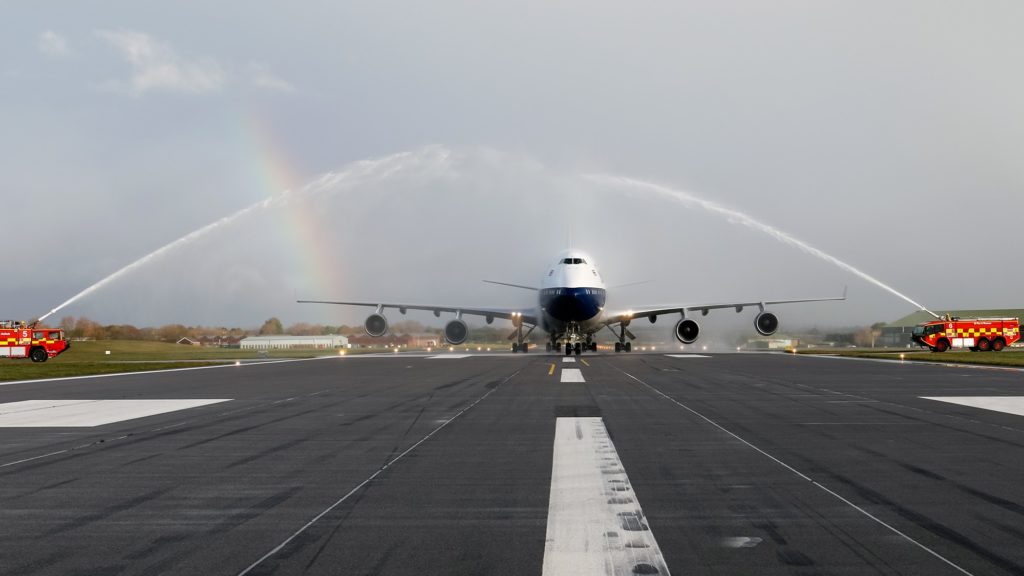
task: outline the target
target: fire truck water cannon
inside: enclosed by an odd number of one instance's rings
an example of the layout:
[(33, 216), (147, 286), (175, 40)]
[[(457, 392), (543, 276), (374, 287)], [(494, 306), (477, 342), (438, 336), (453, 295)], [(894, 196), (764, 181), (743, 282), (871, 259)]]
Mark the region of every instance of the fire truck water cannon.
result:
[(38, 321), (28, 323), (23, 321), (3, 320), (0, 323), (0, 358), (29, 358), (34, 362), (43, 362), (60, 354), (70, 348), (70, 343), (65, 337), (63, 330), (50, 328), (38, 327)]
[(944, 352), (950, 349), (965, 349), (978, 352), (998, 352), (1020, 340), (1020, 323), (1018, 318), (983, 318), (966, 319), (948, 316), (920, 324), (913, 329), (911, 341), (934, 352)]

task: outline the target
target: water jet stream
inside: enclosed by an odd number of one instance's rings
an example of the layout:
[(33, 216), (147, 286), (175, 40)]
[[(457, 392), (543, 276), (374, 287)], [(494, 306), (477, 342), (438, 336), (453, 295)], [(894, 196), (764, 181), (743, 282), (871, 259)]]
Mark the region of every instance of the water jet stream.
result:
[(405, 152), (379, 158), (355, 162), (342, 172), (329, 172), (309, 183), (296, 191), (286, 190), (274, 196), (248, 206), (191, 232), (130, 263), (96, 282), (38, 318), (37, 323), (71, 304), (141, 267), (216, 230), (232, 223), (252, 213), (273, 207), (286, 205), (293, 197), (326, 193), (336, 193), (340, 190), (349, 189), (369, 179), (382, 180), (403, 170), (424, 166), (428, 168), (442, 164), (450, 155), (449, 150), (436, 146), (429, 146), (415, 152)]
[(725, 218), (731, 223), (741, 225), (767, 234), (779, 241), (797, 248), (806, 253), (826, 261), (875, 285), (937, 318), (939, 316), (914, 300), (881, 281), (851, 265), (780, 230), (757, 220), (746, 214), (698, 197), (690, 193), (646, 181), (620, 176), (601, 174), (585, 174), (584, 178), (599, 185), (625, 187), (650, 192), (679, 201), (687, 206), (696, 206)]

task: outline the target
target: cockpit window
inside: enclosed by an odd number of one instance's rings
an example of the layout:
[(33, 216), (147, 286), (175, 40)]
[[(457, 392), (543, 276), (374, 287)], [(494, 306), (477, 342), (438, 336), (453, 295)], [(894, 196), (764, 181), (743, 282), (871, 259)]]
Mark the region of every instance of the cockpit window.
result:
[(567, 258), (563, 259), (562, 264), (586, 264), (585, 260), (581, 258)]

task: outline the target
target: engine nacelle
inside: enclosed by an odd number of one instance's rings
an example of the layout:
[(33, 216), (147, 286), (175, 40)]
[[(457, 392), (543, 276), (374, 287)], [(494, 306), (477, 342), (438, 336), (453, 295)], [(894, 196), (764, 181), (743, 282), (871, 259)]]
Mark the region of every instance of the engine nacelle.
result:
[(685, 318), (675, 324), (674, 335), (682, 344), (692, 344), (697, 340), (700, 330), (699, 325), (693, 320)]
[(386, 334), (388, 329), (388, 321), (382, 314), (374, 313), (367, 317), (364, 323), (365, 332), (372, 337), (380, 337)]
[(468, 339), (469, 332), (467, 324), (462, 319), (454, 319), (447, 323), (444, 328), (444, 338), (449, 344), (456, 345), (462, 344), (464, 342)]
[(763, 336), (771, 336), (778, 330), (779, 322), (777, 316), (769, 312), (762, 312), (757, 315), (754, 324), (758, 333)]

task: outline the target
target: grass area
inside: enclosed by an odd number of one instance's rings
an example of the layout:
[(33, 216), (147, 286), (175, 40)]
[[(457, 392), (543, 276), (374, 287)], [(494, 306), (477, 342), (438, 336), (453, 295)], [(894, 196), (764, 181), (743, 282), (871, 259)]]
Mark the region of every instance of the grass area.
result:
[(0, 359), (0, 381), (7, 381), (157, 370), (177, 368), (217, 365), (232, 360), (251, 360), (267, 358), (310, 358), (331, 352), (323, 350), (281, 350), (269, 351), (266, 356), (261, 356), (254, 350), (197, 347), (159, 342), (133, 341), (91, 341), (87, 342), (73, 342), (71, 349), (44, 363), (34, 363), (27, 359)]
[[(309, 358), (337, 354), (336, 350), (308, 349), (271, 350), (262, 353), (252, 350), (188, 346), (162, 342), (134, 341), (90, 341), (86, 342), (73, 342), (71, 349), (44, 363), (34, 363), (27, 359), (0, 359), (0, 381), (8, 381), (157, 370), (188, 367), (217, 365), (236, 360), (282, 359)], [(346, 349), (345, 355), (385, 353), (390, 351), (382, 348)], [(491, 344), (473, 344), (473, 351), (478, 346), (485, 350), (489, 347), (493, 350), (506, 350), (508, 346)], [(466, 351), (466, 344), (454, 348), (461, 352)], [(438, 352), (447, 352), (448, 346), (434, 350)]]
[(92, 362), (161, 361), (188, 361), (254, 359), (267, 357), (272, 358), (308, 358), (331, 353), (327, 350), (278, 350), (268, 351), (266, 356), (259, 355), (257, 351), (225, 348), (191, 346), (160, 342), (136, 341), (113, 341), (102, 341), (73, 342), (71, 349), (48, 361), (45, 365)]
[(839, 356), (899, 360), (902, 353), (904, 361), (952, 363), (998, 366), (1024, 367), (1024, 350), (1014, 349), (1007, 349), (1001, 352), (990, 352), (950, 351), (942, 353), (902, 349), (859, 349), (855, 350), (843, 349), (826, 349), (799, 350), (799, 354), (823, 354)]
[(161, 370), (186, 367), (206, 366), (223, 364), (223, 362), (198, 362), (185, 364), (173, 362), (108, 363), (85, 362), (73, 363), (48, 363), (37, 364), (27, 360), (1, 360), (0, 365), (0, 381), (14, 381), (92, 375)]

